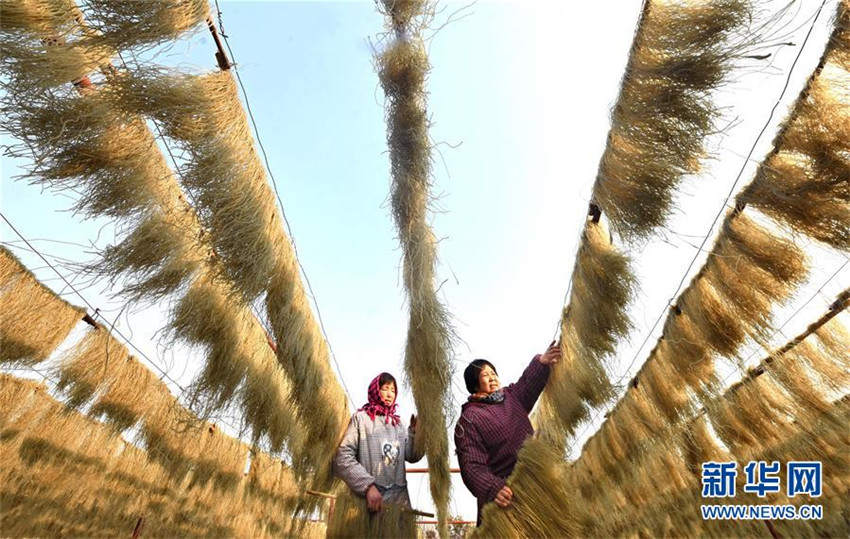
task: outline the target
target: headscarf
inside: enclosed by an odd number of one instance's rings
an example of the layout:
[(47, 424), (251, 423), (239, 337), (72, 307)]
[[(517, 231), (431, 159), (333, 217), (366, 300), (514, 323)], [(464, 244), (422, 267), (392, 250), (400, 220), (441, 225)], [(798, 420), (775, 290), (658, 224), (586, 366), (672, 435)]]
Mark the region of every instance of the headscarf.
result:
[(372, 380), (368, 389), (368, 402), (357, 411), (365, 411), (374, 422), (376, 415), (385, 416), (385, 423), (392, 421), (392, 426), (396, 426), (401, 422), (400, 418), (396, 413), (397, 404), (395, 400), (390, 406), (385, 405), (382, 400), (380, 394), (380, 379), (385, 373), (381, 373)]

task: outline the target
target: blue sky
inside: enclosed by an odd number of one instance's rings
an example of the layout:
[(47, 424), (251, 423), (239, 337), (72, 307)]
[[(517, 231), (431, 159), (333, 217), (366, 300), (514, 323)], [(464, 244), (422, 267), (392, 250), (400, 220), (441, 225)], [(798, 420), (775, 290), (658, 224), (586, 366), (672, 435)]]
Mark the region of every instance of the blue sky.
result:
[[(504, 382), (514, 381), (532, 356), (546, 348), (556, 329), (587, 204), (641, 2), (601, 1), (591, 2), (512, 2), (444, 3), (434, 27), (457, 15), (430, 40), (429, 108), (435, 144), (433, 193), (439, 197), (433, 224), (439, 243), (441, 293), (453, 314), (459, 336), (455, 396), (458, 406), (465, 398), (460, 370), (473, 357), (486, 357), (498, 366)], [(221, 2), (225, 32), (229, 36), (302, 262), (312, 285), (343, 378), (358, 406), (365, 400), (368, 381), (383, 369), (400, 376), (407, 317), (400, 277), (401, 258), (388, 208), (389, 173), (381, 90), (372, 66), (373, 48), (379, 48), (383, 21), (371, 2)], [(643, 290), (632, 312), (637, 328), (611, 372), (621, 375), (666, 304), (718, 209), (779, 92), (797, 48), (779, 49), (773, 69), (746, 69), (719, 96), (734, 127), (709, 142), (714, 156), (703, 177), (687, 182), (669, 232), (635, 248)], [(91, 260), (90, 242), (102, 247), (115, 240), (113, 223), (82, 220), (66, 211), (72, 200), (13, 179), (22, 163), (3, 157), (0, 202), (4, 214), (27, 237), (73, 242), (36, 241), (39, 250), (75, 261)], [(124, 312), (117, 322), (140, 348), (182, 382), (190, 381), (198, 358), (184, 350), (158, 348), (155, 332), (164, 325), (162, 306)], [(814, 293), (847, 259), (816, 245), (809, 245), (815, 259), (810, 286), (776, 317), (783, 321), (810, 297), (815, 297), (786, 327), (789, 336), (822, 312), (837, 292), (850, 285), (850, 272), (842, 271), (818, 294)], [(205, 30), (159, 55), (157, 61), (193, 71), (215, 70), (214, 45)], [(794, 98), (817, 60), (826, 34), (830, 2), (793, 77), (786, 101)], [(97, 283), (82, 294), (115, 317), (123, 304), (109, 300), (105, 284)], [(800, 42), (818, 2), (807, 0), (802, 3), (788, 41)], [(475, 502), (458, 479), (454, 492), (455, 512), (473, 519)], [(427, 509), (432, 506), (420, 478), (411, 477), (410, 491), (415, 507)], [(403, 418), (414, 409), (404, 386), (401, 395)], [(769, 147), (771, 129), (755, 153), (757, 161)], [(53, 274), (38, 269), (37, 274), (62, 291)], [(3, 243), (17, 240), (4, 223), (0, 229)], [(44, 266), (26, 252), (15, 250), (32, 267)], [(652, 337), (630, 372), (639, 366), (654, 342)], [(60, 270), (70, 275), (72, 267), (60, 262)], [(738, 185), (749, 181), (753, 163)]]

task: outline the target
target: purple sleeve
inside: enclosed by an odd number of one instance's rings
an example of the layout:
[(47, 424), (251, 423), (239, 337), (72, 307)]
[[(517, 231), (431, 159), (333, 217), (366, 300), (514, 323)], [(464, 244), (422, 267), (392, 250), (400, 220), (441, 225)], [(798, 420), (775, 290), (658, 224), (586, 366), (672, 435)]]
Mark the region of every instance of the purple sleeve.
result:
[(511, 392), (520, 402), (528, 413), (530, 413), (545, 386), (549, 376), (551, 366), (540, 363), (539, 354), (534, 357), (517, 382), (509, 388)]
[(475, 497), (487, 501), (492, 501), (505, 484), (505, 480), (493, 474), (488, 465), (489, 457), (478, 430), (471, 422), (464, 420), (463, 415), (456, 426), (454, 438), (459, 465), (463, 482)]

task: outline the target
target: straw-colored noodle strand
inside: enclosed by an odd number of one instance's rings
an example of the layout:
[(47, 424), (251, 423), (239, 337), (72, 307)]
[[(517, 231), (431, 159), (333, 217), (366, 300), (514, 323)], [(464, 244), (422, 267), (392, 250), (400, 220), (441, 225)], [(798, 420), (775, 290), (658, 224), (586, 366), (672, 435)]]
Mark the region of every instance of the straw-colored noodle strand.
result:
[(48, 358), (85, 314), (83, 310), (68, 303), (38, 281), (7, 248), (0, 246), (0, 303), (2, 310), (0, 317), (0, 363), (35, 365)]
[(423, 437), (429, 472), (430, 491), (437, 510), (438, 530), (441, 537), (448, 537), (448, 511), (450, 487), (448, 429), (449, 392), (452, 369), (451, 361), (453, 332), (448, 311), (438, 297), (435, 280), (435, 269), (437, 258), (437, 240), (428, 221), (431, 180), (431, 145), (428, 135), (425, 82), (430, 65), (421, 31), (427, 24), (432, 6), (427, 2), (385, 0), (380, 6), (394, 35), (376, 59), (378, 75), (385, 97), (387, 132), (392, 181), (390, 191), (392, 212), (403, 255), (403, 280), (409, 306), (409, 319), (404, 361), (405, 374), (411, 386), (419, 417), (418, 436)]

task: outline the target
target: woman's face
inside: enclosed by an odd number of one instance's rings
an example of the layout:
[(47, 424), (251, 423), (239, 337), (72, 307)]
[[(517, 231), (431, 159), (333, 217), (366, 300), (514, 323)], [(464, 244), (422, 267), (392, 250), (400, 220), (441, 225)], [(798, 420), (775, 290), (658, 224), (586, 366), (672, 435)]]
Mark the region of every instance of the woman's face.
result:
[(490, 394), (500, 389), (500, 384), (497, 373), (488, 365), (484, 365), (484, 366), (479, 373), (478, 379), (479, 385), (479, 392), (482, 393)]
[(391, 406), (395, 402), (396, 396), (396, 391), (395, 384), (391, 382), (387, 382), (380, 387), (379, 392), (380, 397), (382, 402), (387, 406)]

